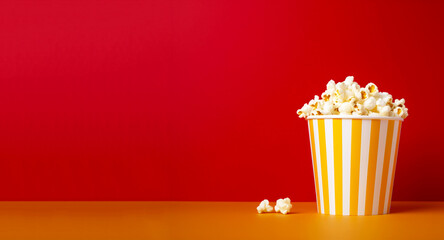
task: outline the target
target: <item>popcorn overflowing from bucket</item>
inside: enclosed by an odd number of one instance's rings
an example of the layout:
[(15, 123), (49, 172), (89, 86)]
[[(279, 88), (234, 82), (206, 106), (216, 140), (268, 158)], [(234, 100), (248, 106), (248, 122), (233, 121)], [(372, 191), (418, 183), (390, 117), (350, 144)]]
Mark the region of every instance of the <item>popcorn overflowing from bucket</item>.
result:
[(317, 95), (300, 109), (296, 111), (300, 118), (305, 118), (309, 116), (324, 115), (345, 115), (368, 116), (391, 117), (401, 117), (405, 119), (408, 115), (408, 110), (405, 106), (405, 100), (403, 99), (393, 101), (393, 96), (386, 92), (380, 92), (377, 86), (373, 83), (369, 83), (362, 89), (359, 84), (354, 81), (354, 76), (349, 76), (342, 82), (335, 83), (332, 79), (328, 82), (326, 91), (322, 93), (321, 98)]

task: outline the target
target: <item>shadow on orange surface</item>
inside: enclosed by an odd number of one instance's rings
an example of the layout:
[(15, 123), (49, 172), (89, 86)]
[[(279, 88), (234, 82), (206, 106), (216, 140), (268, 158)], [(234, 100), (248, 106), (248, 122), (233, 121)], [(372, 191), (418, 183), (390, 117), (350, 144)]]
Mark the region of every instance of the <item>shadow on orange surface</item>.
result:
[(422, 202), (423, 203), (429, 203), (427, 204), (421, 204), (421, 202), (419, 202), (414, 202), (418, 204), (412, 204), (408, 202), (396, 202), (396, 204), (392, 205), (390, 212), (390, 214), (413, 213), (411, 212), (426, 212), (433, 211), (433, 209), (436, 209), (436, 204), (433, 204), (436, 202)]

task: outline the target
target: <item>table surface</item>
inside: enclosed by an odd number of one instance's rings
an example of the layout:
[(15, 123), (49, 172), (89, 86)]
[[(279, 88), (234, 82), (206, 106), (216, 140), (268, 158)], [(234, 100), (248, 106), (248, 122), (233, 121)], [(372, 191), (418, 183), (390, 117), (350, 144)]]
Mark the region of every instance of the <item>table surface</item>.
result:
[(0, 239), (162, 239), (325, 239), (444, 239), (444, 202), (393, 202), (391, 214), (376, 216), (332, 216), (317, 214), (315, 202), (294, 202), (291, 214), (286, 215), (275, 213), (257, 214), (256, 209), (258, 202), (98, 202), (83, 201), (73, 202), (44, 202), (0, 202)]

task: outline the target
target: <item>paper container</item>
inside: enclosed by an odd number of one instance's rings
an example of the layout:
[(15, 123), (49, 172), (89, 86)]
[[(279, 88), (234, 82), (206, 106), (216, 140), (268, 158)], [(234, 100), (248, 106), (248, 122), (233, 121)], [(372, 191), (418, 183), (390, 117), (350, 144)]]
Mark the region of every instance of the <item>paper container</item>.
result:
[(340, 116), (311, 116), (307, 118), (308, 121), (316, 191), (318, 213), (334, 215), (373, 215), (386, 214), (390, 212), (391, 199), (395, 172), (396, 163), (402, 119), (397, 117)]

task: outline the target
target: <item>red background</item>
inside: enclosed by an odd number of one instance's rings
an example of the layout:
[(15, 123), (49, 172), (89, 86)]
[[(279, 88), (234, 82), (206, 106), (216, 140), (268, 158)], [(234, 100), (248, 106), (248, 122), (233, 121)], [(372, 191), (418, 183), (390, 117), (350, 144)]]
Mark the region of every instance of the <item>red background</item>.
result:
[(296, 116), (295, 111), (316, 94), (320, 94), (330, 78), (341, 82), (347, 75), (353, 75), (362, 86), (371, 81), (397, 98), (405, 97), (411, 114), (403, 124), (393, 200), (444, 200), (442, 138), (443, 58), (444, 54), (443, 1), (205, 1), (123, 1), (0, 1), (0, 200), (250, 200), (275, 199), (288, 196), (297, 201), (314, 201), (315, 197), (307, 124)]

